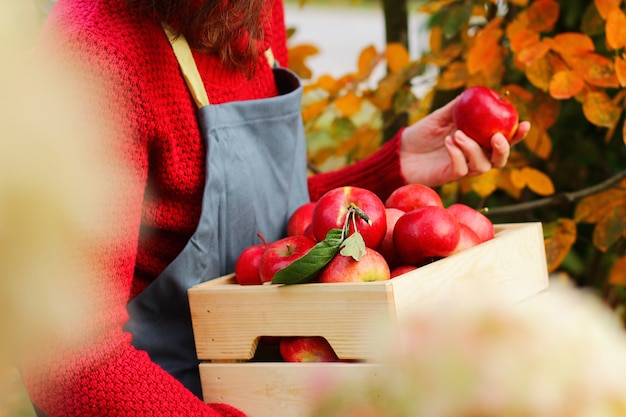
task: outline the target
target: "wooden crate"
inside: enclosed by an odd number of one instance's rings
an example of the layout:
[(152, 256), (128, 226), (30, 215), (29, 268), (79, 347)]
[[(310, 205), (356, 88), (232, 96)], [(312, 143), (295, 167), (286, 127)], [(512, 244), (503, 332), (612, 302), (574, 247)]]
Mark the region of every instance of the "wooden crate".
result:
[[(195, 286), (188, 291), (198, 358), (202, 361), (200, 369), (205, 401), (229, 403), (243, 410), (251, 417), (304, 417), (315, 398), (309, 387), (309, 379), (334, 372), (355, 373), (374, 378), (377, 372), (376, 353), (380, 345), (380, 333), (372, 330), (377, 326), (395, 326), (421, 306), (462, 297), (470, 291), (490, 288), (512, 303), (522, 301), (546, 289), (548, 285), (548, 278), (541, 222), (496, 225), (496, 238), (472, 248), (432, 263), (390, 280), (367, 283), (311, 283), (287, 286), (283, 285), (241, 286), (236, 283), (232, 274)], [(360, 360), (365, 363), (335, 363), (317, 364), (248, 362), (253, 358), (260, 336), (313, 336), (323, 336), (330, 342), (340, 359)]]

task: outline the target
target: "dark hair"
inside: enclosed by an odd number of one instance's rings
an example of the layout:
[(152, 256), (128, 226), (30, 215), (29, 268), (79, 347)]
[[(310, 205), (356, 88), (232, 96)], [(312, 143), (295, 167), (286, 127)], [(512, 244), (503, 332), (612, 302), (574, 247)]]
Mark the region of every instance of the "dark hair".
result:
[(126, 0), (130, 7), (138, 12), (147, 14), (157, 21), (170, 23), (178, 35), (184, 35), (191, 47), (198, 50), (219, 55), (224, 63), (229, 66), (241, 69), (249, 73), (253, 70), (253, 64), (258, 57), (260, 45), (263, 44), (265, 16), (263, 10), (267, 0), (207, 0), (203, 2), (196, 0)]

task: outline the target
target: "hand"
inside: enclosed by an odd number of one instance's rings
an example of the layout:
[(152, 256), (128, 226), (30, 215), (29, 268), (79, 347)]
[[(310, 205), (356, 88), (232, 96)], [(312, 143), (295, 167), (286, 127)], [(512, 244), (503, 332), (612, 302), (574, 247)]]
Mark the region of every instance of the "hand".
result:
[(453, 109), (459, 97), (437, 110), (421, 120), (405, 129), (402, 134), (400, 152), (401, 171), (408, 183), (419, 183), (433, 187), (465, 177), (484, 173), (495, 167), (500, 168), (504, 166), (508, 159), (511, 146), (523, 140), (530, 130), (530, 122), (520, 122), (515, 138), (509, 143), (503, 135), (497, 132), (491, 139), (492, 150), (489, 155), (472, 139), (456, 128), (453, 119)]

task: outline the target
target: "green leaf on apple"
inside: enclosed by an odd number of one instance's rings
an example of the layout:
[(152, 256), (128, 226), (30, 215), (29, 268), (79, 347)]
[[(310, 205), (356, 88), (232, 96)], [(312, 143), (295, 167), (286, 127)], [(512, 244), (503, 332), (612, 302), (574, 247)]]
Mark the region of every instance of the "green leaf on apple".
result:
[(358, 231), (356, 231), (346, 238), (341, 245), (340, 250), (340, 254), (344, 256), (350, 256), (357, 261), (366, 254), (366, 246), (362, 236)]
[(283, 284), (287, 285), (304, 283), (309, 281), (315, 277), (318, 272), (328, 264), (337, 253), (344, 240), (342, 230), (336, 228), (328, 231), (324, 240), (319, 242), (303, 256), (277, 272), (272, 279), (272, 284)]

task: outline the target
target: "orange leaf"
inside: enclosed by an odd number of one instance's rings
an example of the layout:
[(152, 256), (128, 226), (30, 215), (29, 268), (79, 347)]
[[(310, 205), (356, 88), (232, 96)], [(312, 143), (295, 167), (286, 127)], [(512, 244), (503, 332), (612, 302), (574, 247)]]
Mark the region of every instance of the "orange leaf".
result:
[(610, 11), (607, 18), (606, 27), (606, 38), (608, 46), (613, 49), (620, 49), (626, 46), (626, 16), (622, 10), (617, 8)]
[(615, 71), (614, 62), (608, 58), (593, 52), (589, 52), (579, 56), (573, 60), (574, 69), (582, 74), (586, 82), (597, 87), (610, 88), (616, 88), (620, 86)]
[(540, 42), (540, 34), (536, 31), (529, 29), (525, 28), (513, 33), (506, 33), (509, 37), (511, 50), (516, 53), (520, 52), (523, 50), (534, 46)]
[(583, 112), (586, 118), (592, 123), (598, 126), (612, 128), (618, 122), (622, 110), (614, 104), (608, 95), (603, 92), (590, 92), (586, 94), (583, 103)]
[(538, 32), (546, 32), (552, 30), (558, 19), (559, 13), (559, 3), (554, 0), (535, 0), (528, 9), (529, 27), (530, 28)]
[(351, 92), (348, 93), (337, 98), (334, 102), (335, 107), (336, 107), (340, 114), (346, 117), (350, 117), (359, 111), (363, 102), (363, 98), (358, 96)]
[(623, 236), (626, 231), (626, 194), (622, 193), (622, 198), (615, 201), (612, 203), (610, 210), (607, 210), (595, 227), (593, 234), (593, 240), (594, 246), (603, 251), (605, 251), (615, 243), (619, 238)]
[(533, 96), (532, 101), (530, 104), (530, 111), (533, 123), (544, 129), (548, 129), (555, 124), (560, 114), (561, 108), (561, 102), (553, 99), (546, 94), (540, 91), (536, 91)]
[(306, 59), (311, 56), (315, 55), (319, 52), (318, 48), (313, 45), (307, 44), (302, 44), (289, 48), (289, 68), (297, 74), (302, 78), (308, 79), (312, 77), (312, 72), (306, 64)]
[(615, 72), (620, 84), (622, 87), (626, 86), (626, 60), (620, 56), (616, 56), (615, 59)]
[(556, 99), (568, 99), (579, 93), (584, 87), (584, 80), (577, 72), (564, 70), (554, 74), (549, 84), (549, 91), (551, 96)]
[(530, 167), (525, 167), (521, 170), (523, 170), (525, 174), (528, 188), (537, 194), (544, 196), (550, 195), (554, 194), (555, 191), (553, 183), (549, 176), (542, 172), (534, 168)]
[(622, 180), (620, 184), (612, 188), (586, 197), (582, 199), (577, 203), (574, 214), (574, 219), (577, 222), (592, 223), (598, 223), (601, 219), (616, 201), (623, 201), (626, 192), (622, 191), (626, 188), (626, 180)]
[(368, 77), (372, 70), (376, 65), (379, 61), (380, 57), (376, 48), (372, 44), (361, 51), (358, 60), (358, 76), (362, 78)]
[(544, 38), (544, 39), (537, 43), (531, 46), (525, 48), (520, 51), (516, 56), (519, 61), (525, 64), (531, 63), (538, 59), (542, 58), (551, 48), (552, 43), (552, 39), (548, 38)]
[(391, 72), (396, 72), (400, 71), (408, 66), (410, 62), (410, 59), (408, 51), (405, 46), (399, 43), (388, 43), (385, 52), (385, 58), (386, 58), (388, 67)]
[(594, 0), (594, 3), (599, 13), (603, 19), (607, 19), (608, 16), (611, 11), (617, 8), (619, 8), (622, 0)]
[(468, 78), (468, 74), (467, 67), (464, 63), (456, 61), (446, 68), (442, 74), (441, 74), (437, 83), (437, 88), (444, 90), (449, 90), (458, 88), (463, 87), (466, 83)]
[(549, 55), (544, 55), (544, 56), (532, 62), (525, 67), (525, 72), (528, 79), (533, 85), (543, 91), (548, 91), (550, 81), (554, 72)]
[(330, 95), (336, 94), (339, 90), (339, 84), (333, 76), (325, 74), (321, 76), (317, 79), (317, 86), (328, 92)]
[(519, 6), (525, 7), (528, 3), (528, 0), (509, 0), (509, 3)]
[(561, 264), (571, 249), (577, 238), (577, 234), (576, 223), (570, 219), (565, 218), (561, 218), (556, 221), (544, 225), (544, 233), (546, 237), (544, 240), (548, 267), (548, 272), (554, 272)]
[(552, 49), (559, 54), (565, 59), (595, 50), (595, 46), (591, 37), (585, 34), (573, 32), (567, 32), (558, 34), (553, 38)]
[(499, 65), (501, 58), (501, 53), (500, 40), (505, 32), (500, 28), (501, 18), (496, 18), (476, 34), (473, 42), (468, 52), (467, 62), (467, 66), (469, 74), (475, 74), (479, 72), (490, 73), (492, 69)]
[(524, 140), (524, 144), (529, 150), (542, 159), (546, 160), (550, 156), (552, 148), (552, 141), (546, 130), (542, 128), (537, 125), (533, 124), (528, 134)]
[(626, 286), (626, 256), (621, 256), (623, 257), (617, 259), (613, 264), (610, 269), (608, 276), (608, 280), (609, 284), (613, 285), (622, 286)]

